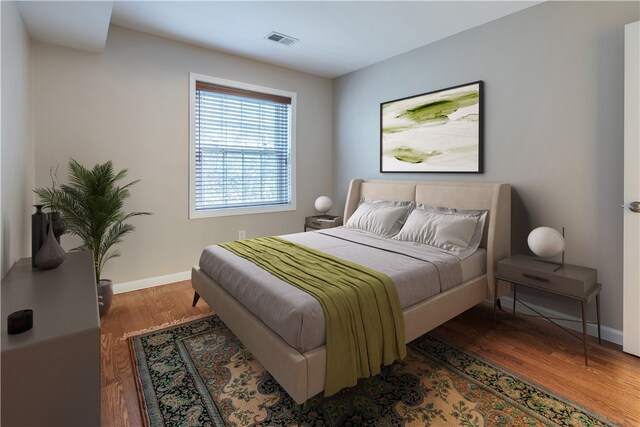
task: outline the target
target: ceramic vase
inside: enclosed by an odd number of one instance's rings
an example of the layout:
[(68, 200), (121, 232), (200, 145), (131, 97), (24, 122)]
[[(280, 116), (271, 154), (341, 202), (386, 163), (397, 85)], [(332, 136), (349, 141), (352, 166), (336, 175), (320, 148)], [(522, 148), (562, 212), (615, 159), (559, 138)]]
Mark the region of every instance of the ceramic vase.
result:
[(61, 217), (60, 212), (55, 211), (51, 212), (53, 228), (54, 235), (58, 243), (60, 243), (60, 236), (66, 232), (67, 225)]
[(44, 243), (46, 236), (46, 214), (42, 212), (43, 204), (39, 204), (37, 205), (32, 205), (36, 208), (36, 212), (32, 214), (31, 221), (32, 225), (31, 229), (32, 241), (32, 250), (31, 254), (32, 258), (32, 267), (35, 268), (37, 263), (35, 261), (36, 255)]
[[(44, 243), (37, 253), (35, 259), (36, 266), (42, 269), (53, 269), (59, 266), (65, 260), (65, 253), (55, 237), (53, 227), (49, 225), (47, 236)], [(52, 214), (48, 215), (49, 224), (51, 224), (52, 218)]]

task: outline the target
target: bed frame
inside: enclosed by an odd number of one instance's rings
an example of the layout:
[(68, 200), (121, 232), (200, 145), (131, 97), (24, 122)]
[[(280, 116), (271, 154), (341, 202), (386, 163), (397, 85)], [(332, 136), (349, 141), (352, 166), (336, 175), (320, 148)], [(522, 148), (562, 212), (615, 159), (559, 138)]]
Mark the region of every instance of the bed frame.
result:
[[(494, 271), (497, 261), (510, 255), (511, 221), (511, 192), (509, 184), (412, 181), (367, 180), (358, 179), (351, 181), (344, 213), (345, 223), (356, 209), (361, 197), (394, 201), (414, 200), (418, 203), (462, 209), (485, 209), (489, 211), (480, 247), (487, 249), (487, 273), (466, 282), (403, 310), (407, 342), (411, 341), (486, 299), (493, 301), (493, 283)], [(197, 296), (201, 296), (230, 329), (299, 405), (324, 390), (326, 367), (326, 350), (325, 345), (302, 354), (293, 348), (196, 266), (192, 270), (191, 282)], [(501, 296), (506, 290), (506, 284), (497, 289)]]

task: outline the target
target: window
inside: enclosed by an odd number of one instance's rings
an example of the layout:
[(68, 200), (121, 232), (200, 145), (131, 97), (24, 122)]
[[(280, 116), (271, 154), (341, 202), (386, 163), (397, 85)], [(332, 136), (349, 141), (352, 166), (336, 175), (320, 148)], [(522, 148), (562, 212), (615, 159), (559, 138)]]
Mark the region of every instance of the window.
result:
[(193, 74), (190, 77), (191, 105), (191, 122), (190, 153), (191, 171), (190, 218), (295, 210), (294, 189), (295, 176), (294, 153), (295, 93)]

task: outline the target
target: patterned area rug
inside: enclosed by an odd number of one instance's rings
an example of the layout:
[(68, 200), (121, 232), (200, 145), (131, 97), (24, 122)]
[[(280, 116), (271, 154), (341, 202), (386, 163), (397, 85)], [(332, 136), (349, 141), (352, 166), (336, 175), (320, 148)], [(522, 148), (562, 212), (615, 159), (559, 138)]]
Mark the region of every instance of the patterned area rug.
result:
[[(303, 411), (303, 425), (318, 426), (468, 426), (596, 426), (615, 425), (600, 416), (580, 407), (488, 362), (477, 355), (459, 349), (427, 333), (409, 345), (407, 358), (386, 368), (380, 375), (360, 381), (358, 385), (325, 399), (318, 395), (304, 404)], [(146, 421), (151, 426), (288, 426), (297, 424), (298, 408), (295, 403), (222, 322), (216, 315), (129, 338), (130, 346), (138, 382), (140, 399)]]

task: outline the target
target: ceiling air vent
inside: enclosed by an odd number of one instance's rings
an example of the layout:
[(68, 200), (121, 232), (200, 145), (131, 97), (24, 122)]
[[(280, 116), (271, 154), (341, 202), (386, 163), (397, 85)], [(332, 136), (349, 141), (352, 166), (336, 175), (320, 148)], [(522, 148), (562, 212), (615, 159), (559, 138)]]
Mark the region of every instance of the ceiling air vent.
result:
[(281, 44), (288, 46), (290, 46), (299, 41), (299, 39), (276, 32), (270, 32), (265, 38), (268, 40)]

